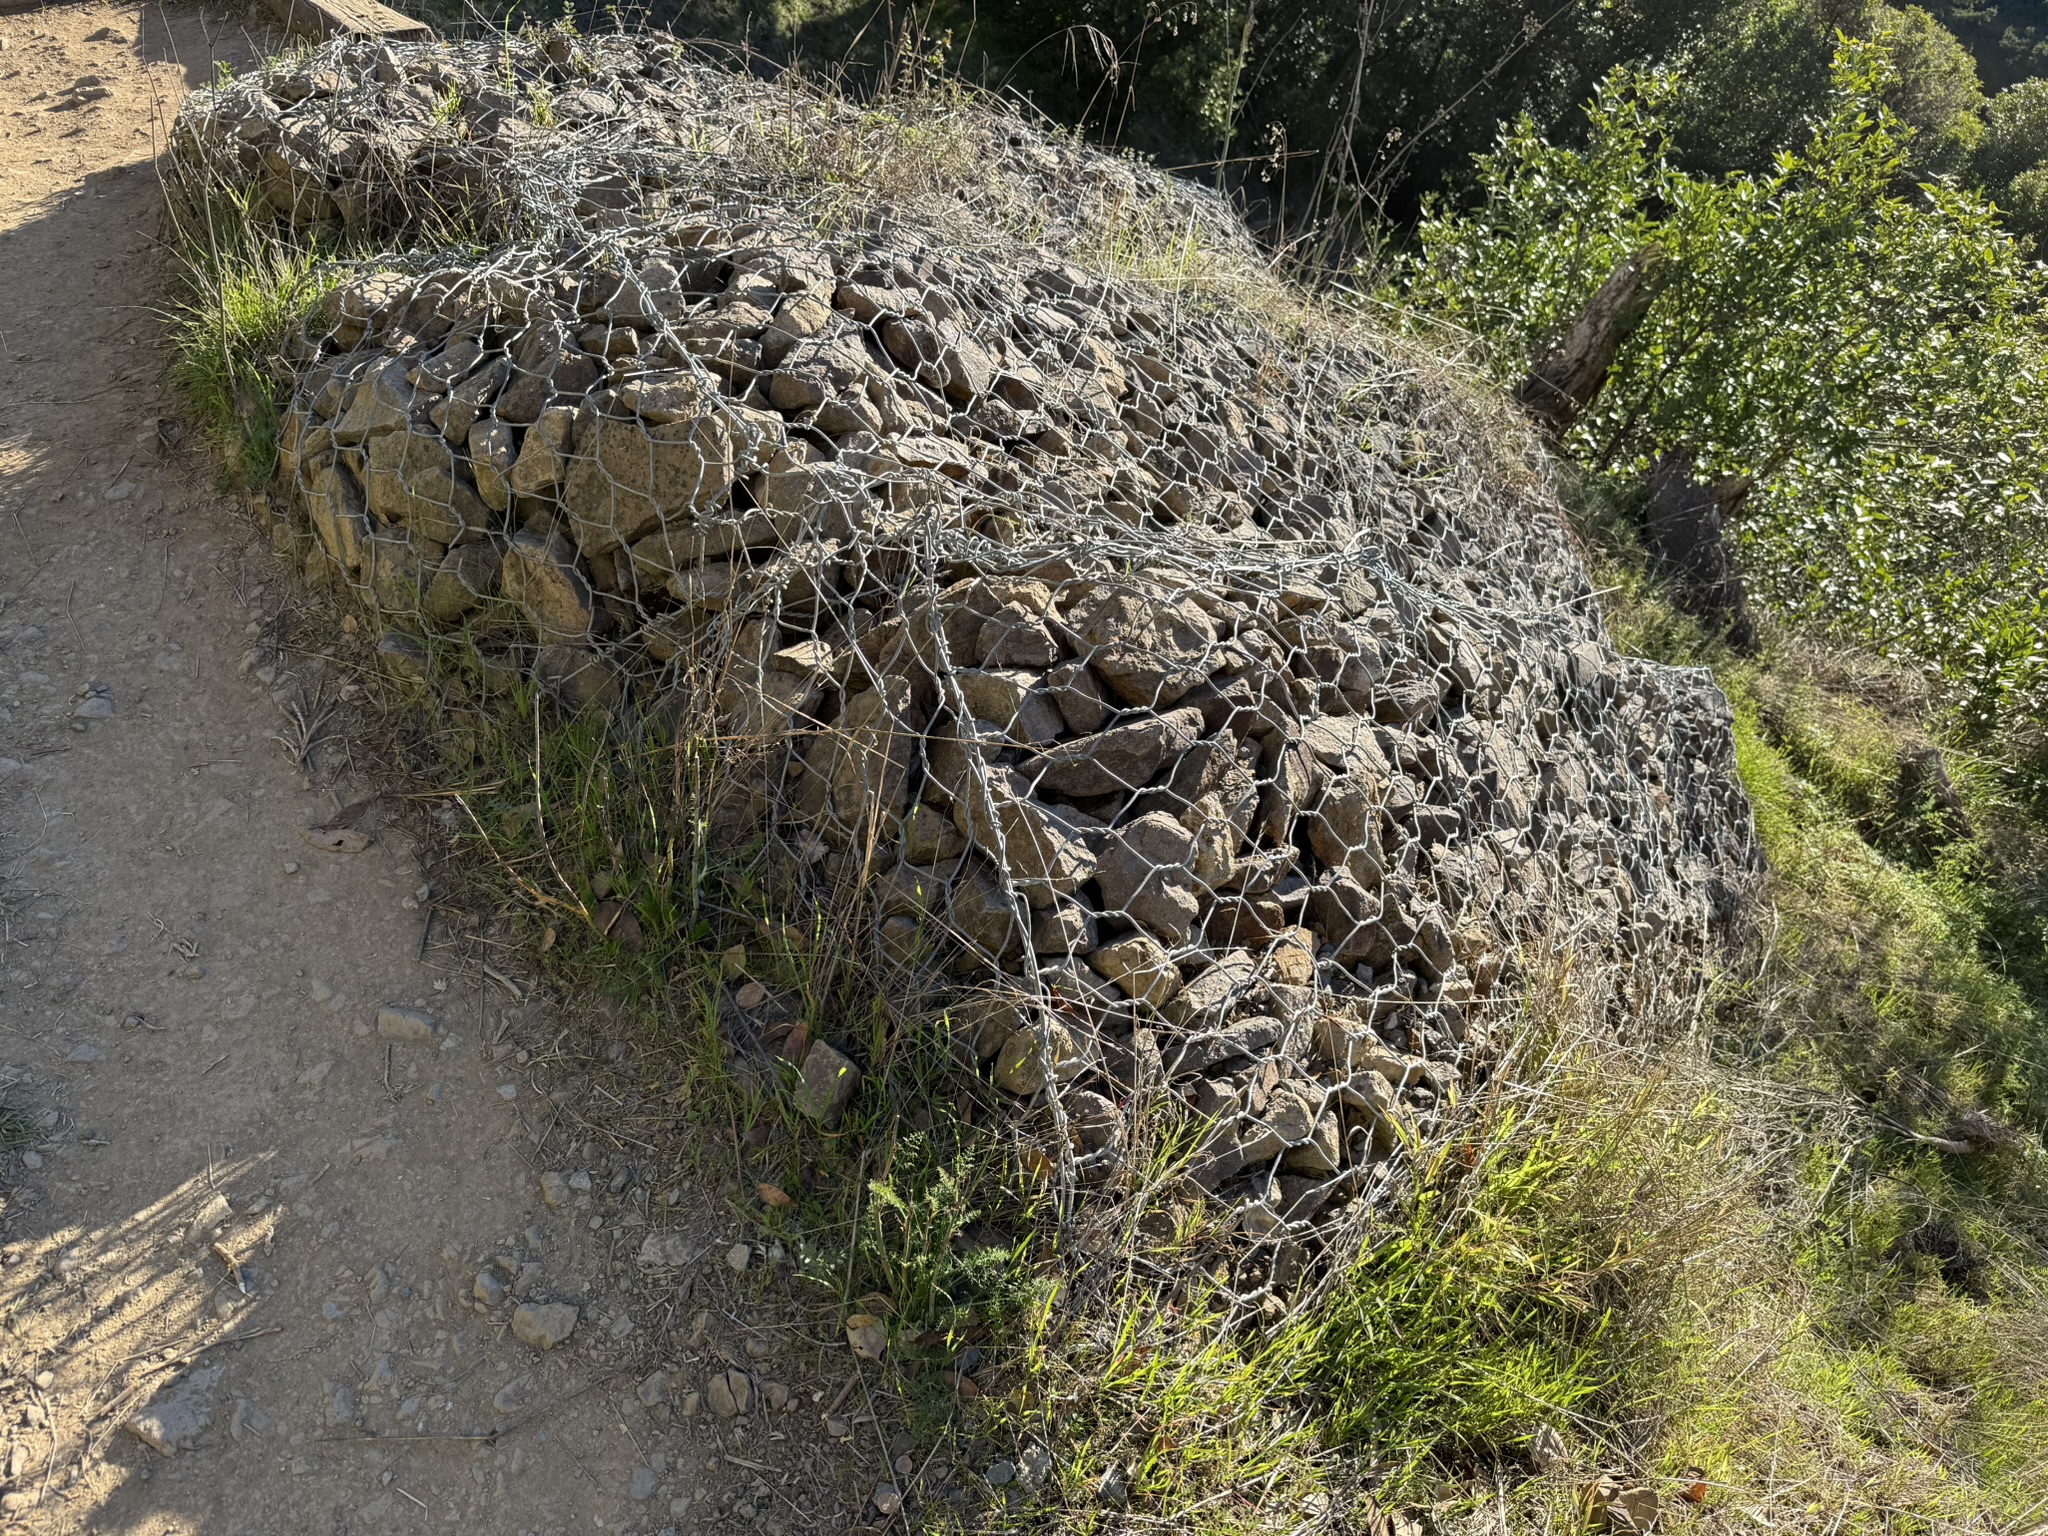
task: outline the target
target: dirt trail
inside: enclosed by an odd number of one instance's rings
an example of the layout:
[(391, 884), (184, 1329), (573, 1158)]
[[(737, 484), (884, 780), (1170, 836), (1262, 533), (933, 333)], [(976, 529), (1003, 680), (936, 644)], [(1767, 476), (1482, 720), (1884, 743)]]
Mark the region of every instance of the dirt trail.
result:
[[(76, 5), (0, 18), (0, 970), (0, 1100), (27, 1117), (0, 1173), (7, 1203), (0, 1271), (0, 1457), (7, 1525), (53, 1533), (322, 1530), (647, 1531), (727, 1516), (768, 1531), (838, 1524), (803, 1495), (781, 1428), (684, 1417), (683, 1392), (703, 1381), (723, 1327), (773, 1282), (722, 1262), (738, 1230), (708, 1218), (695, 1190), (558, 1136), (535, 1148), (553, 1109), (519, 1045), (545, 1046), (548, 1021), (422, 939), (421, 873), (394, 832), (353, 857), (312, 850), (302, 832), (365, 785), (308, 786), (274, 738), (309, 666), (277, 676), (249, 654), (290, 584), (247, 516), (215, 489), (212, 451), (177, 429), (156, 308), (164, 291), (153, 153), (180, 94), (255, 52), (243, 27), (196, 10)], [(512, 1335), (520, 1299), (576, 1306), (575, 1333), (545, 1354)], [(423, 1007), (446, 1023), (438, 1039), (386, 1038), (376, 1021), (384, 1005)], [(639, 1273), (647, 1234), (668, 1229), (708, 1263)], [(192, 1445), (164, 1456), (127, 1426), (154, 1399), (162, 1436)], [(706, 1468), (720, 1448), (784, 1469), (770, 1480)], [(542, 1200), (539, 1172), (576, 1170), (585, 1169), (557, 1210)], [(716, 1327), (693, 1353), (684, 1324), (708, 1304)]]

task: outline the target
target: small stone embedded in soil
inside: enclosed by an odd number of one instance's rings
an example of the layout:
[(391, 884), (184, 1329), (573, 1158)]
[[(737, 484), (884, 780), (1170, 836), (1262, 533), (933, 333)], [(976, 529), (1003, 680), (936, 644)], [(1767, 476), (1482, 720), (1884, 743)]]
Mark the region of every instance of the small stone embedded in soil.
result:
[(521, 1374), (501, 1386), (492, 1398), (493, 1408), (500, 1413), (513, 1413), (527, 1406), (535, 1379), (530, 1372)]
[(377, 1035), (388, 1039), (408, 1041), (421, 1041), (433, 1038), (441, 1029), (440, 1021), (433, 1015), (422, 1010), (393, 1006), (385, 1006), (379, 1010), (376, 1021)]
[(502, 1279), (492, 1270), (483, 1270), (476, 1275), (472, 1289), (473, 1299), (486, 1306), (496, 1306), (505, 1300), (507, 1291)]
[(651, 1408), (662, 1406), (669, 1402), (669, 1372), (658, 1369), (642, 1379), (636, 1390), (636, 1396), (642, 1405)]
[(1041, 1446), (1033, 1446), (1026, 1449), (1020, 1458), (1017, 1473), (1018, 1482), (1025, 1488), (1034, 1490), (1044, 1482), (1052, 1467), (1052, 1457), (1050, 1452)]
[(645, 1466), (633, 1469), (629, 1482), (628, 1497), (635, 1502), (644, 1502), (652, 1496), (659, 1482), (659, 1475), (652, 1469)]
[(886, 1517), (894, 1516), (901, 1510), (903, 1503), (903, 1495), (893, 1483), (884, 1483), (877, 1486), (872, 1496), (877, 1512)]
[(328, 1382), (324, 1394), (324, 1420), (330, 1426), (336, 1427), (354, 1423), (358, 1410), (356, 1397), (352, 1388), (341, 1382)]
[(576, 1327), (579, 1315), (578, 1307), (562, 1303), (524, 1303), (515, 1309), (512, 1319), (512, 1332), (521, 1342), (540, 1350), (552, 1349), (567, 1339)]
[(181, 1381), (160, 1392), (143, 1410), (127, 1420), (125, 1426), (131, 1434), (160, 1454), (168, 1456), (192, 1446), (211, 1424), (214, 1410), (214, 1393), (225, 1368), (217, 1366), (198, 1369)]
[(726, 1264), (737, 1273), (744, 1273), (748, 1268), (751, 1261), (752, 1247), (746, 1242), (736, 1242), (726, 1253)]
[(704, 1399), (714, 1413), (722, 1418), (733, 1418), (748, 1412), (752, 1405), (753, 1388), (751, 1380), (745, 1372), (735, 1369), (713, 1375), (704, 1388)]
[(671, 1230), (649, 1234), (643, 1241), (639, 1254), (639, 1263), (649, 1267), (682, 1267), (694, 1263), (704, 1251), (704, 1245), (693, 1241), (683, 1232)]
[(540, 1184), (543, 1201), (551, 1208), (562, 1209), (569, 1205), (572, 1197), (570, 1185), (566, 1176), (559, 1172), (550, 1171), (541, 1173)]
[(859, 1068), (845, 1055), (823, 1041), (812, 1043), (804, 1058), (796, 1100), (798, 1107), (814, 1120), (828, 1123), (835, 1119), (858, 1088), (861, 1076)]

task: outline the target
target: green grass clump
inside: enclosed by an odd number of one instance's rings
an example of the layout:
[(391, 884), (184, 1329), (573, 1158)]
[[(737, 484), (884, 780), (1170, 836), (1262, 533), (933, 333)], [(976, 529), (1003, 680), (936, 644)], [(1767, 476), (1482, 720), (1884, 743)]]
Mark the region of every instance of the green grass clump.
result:
[(176, 353), (171, 375), (204, 426), (224, 447), (232, 474), (246, 487), (262, 487), (275, 472), (282, 393), (289, 375), (286, 347), (341, 277), (316, 245), (283, 240), (255, 218), (251, 194), (237, 199), (215, 198), (202, 210), (190, 211), (179, 249), (185, 269), (185, 296), (175, 304), (170, 319)]
[[(1550, 1076), (1551, 1103), (1533, 1114), (1507, 1095), (1471, 1128), (1471, 1139), (1438, 1149), (1424, 1166), (1413, 1205), (1352, 1269), (1328, 1307), (1322, 1343), (1329, 1360), (1320, 1375), (1332, 1401), (1328, 1430), (1411, 1467), (1430, 1457), (1510, 1454), (1543, 1426), (1564, 1431), (1587, 1400), (1616, 1386), (1639, 1339), (1619, 1339), (1629, 1309), (1670, 1286), (1669, 1264), (1692, 1248), (1672, 1227), (1705, 1219), (1697, 1204), (1714, 1186), (1696, 1164), (1716, 1161), (1726, 1125), (1708, 1098), (1692, 1103), (1675, 1123), (1656, 1101), (1655, 1080), (1630, 1073), (1635, 1101), (1619, 1101), (1573, 1069)], [(1553, 1112), (1567, 1094), (1583, 1112), (1570, 1117)]]
[(0, 1161), (10, 1162), (34, 1147), (39, 1136), (27, 1112), (14, 1104), (0, 1100)]

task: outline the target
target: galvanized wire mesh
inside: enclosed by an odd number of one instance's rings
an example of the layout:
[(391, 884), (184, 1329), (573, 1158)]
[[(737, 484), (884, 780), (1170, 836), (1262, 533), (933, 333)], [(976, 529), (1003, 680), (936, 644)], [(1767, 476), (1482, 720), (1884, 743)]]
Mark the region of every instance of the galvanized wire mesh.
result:
[[(756, 851), (787, 897), (857, 910), (877, 957), (948, 993), (961, 1053), (1055, 1131), (1063, 1169), (1078, 1184), (1123, 1178), (1139, 1106), (1174, 1099), (1202, 1130), (1193, 1178), (1234, 1205), (1282, 1284), (1303, 1250), (1445, 1106), (1512, 1012), (1528, 944), (1567, 945), (1652, 990), (1696, 985), (1699, 955), (1758, 864), (1723, 700), (1707, 676), (1617, 656), (1540, 473), (1475, 450), (1453, 392), (1391, 351), (1302, 322), (1220, 203), (980, 105), (926, 101), (891, 116), (731, 72), (654, 38), (372, 47), (344, 42), (187, 102), (174, 164), (193, 200), (252, 186), (259, 216), (390, 246), (339, 289), (304, 342), (282, 433), (280, 473), (313, 577), (340, 584), (379, 618), (391, 653), (423, 666), (457, 640), (533, 678), (567, 709), (649, 710), (682, 701), (723, 762), (710, 818), (728, 849)], [(821, 1040), (804, 1063), (816, 1110), (829, 1114), (850, 1046)]]

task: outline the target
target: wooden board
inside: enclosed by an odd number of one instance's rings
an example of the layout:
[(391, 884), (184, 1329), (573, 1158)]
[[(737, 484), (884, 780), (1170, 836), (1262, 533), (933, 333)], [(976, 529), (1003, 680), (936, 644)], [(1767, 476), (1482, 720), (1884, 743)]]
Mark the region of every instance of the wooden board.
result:
[(395, 40), (424, 40), (433, 36), (431, 27), (373, 0), (269, 0), (272, 8), (288, 30), (324, 37), (339, 34)]

